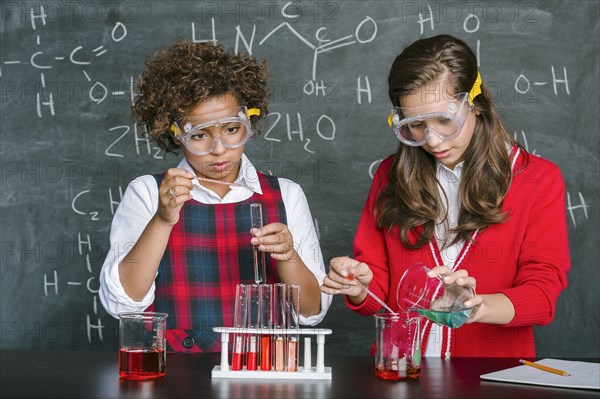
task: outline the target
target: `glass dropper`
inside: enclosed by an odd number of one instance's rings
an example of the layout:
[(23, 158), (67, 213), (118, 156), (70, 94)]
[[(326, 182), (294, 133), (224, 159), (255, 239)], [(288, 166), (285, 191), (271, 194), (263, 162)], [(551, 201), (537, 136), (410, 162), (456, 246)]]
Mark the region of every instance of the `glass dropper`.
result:
[(353, 273), (349, 273), (347, 277), (346, 277), (348, 280), (355, 281), (357, 284), (361, 289), (375, 300), (389, 312), (396, 316), (398, 315), (398, 313), (393, 311), (384, 301), (370, 291), (366, 286), (356, 279), (356, 277)]

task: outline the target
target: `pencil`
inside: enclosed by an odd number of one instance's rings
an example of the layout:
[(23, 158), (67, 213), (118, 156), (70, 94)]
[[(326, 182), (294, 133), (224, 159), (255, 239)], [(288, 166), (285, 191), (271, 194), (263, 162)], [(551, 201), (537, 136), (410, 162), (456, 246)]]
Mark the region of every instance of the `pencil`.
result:
[(532, 362), (526, 360), (520, 359), (519, 362), (524, 365), (528, 366), (544, 371), (564, 376), (570, 376), (570, 374), (564, 371)]

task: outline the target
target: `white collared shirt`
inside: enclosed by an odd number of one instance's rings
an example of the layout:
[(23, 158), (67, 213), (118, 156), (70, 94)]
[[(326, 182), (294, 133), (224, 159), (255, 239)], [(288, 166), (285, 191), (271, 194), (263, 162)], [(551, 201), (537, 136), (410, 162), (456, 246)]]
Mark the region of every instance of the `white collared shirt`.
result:
[[(127, 311), (136, 312), (145, 310), (154, 300), (155, 287), (154, 283), (144, 298), (139, 302), (132, 300), (125, 292), (119, 278), (119, 264), (139, 238), (148, 223), (158, 209), (158, 188), (155, 178), (150, 175), (145, 175), (131, 181), (115, 213), (111, 226), (110, 239), (111, 246), (101, 270), (99, 296), (106, 311), (114, 317), (118, 317), (118, 313)], [(318, 239), (306, 197), (300, 186), (292, 181), (284, 178), (278, 178), (283, 202), (285, 206), (288, 228), (292, 234), (296, 250), (304, 263), (316, 278), (320, 287), (325, 276), (325, 267)], [(204, 204), (235, 203), (246, 200), (255, 193), (262, 194), (256, 170), (244, 153), (241, 158), (240, 171), (235, 182), (245, 186), (239, 187), (232, 186), (230, 191), (222, 198), (213, 191), (193, 180), (192, 199)], [(300, 316), (300, 323), (306, 325), (315, 325), (322, 321), (331, 303), (332, 296), (321, 292), (321, 310), (319, 314), (308, 317)], [(185, 158), (177, 166), (192, 172), (193, 170)]]
[[(437, 163), (436, 175), (439, 182), (439, 193), (442, 201), (448, 200), (443, 203), (448, 211), (446, 221), (438, 221), (435, 228), (435, 235), (442, 258), (443, 264), (452, 268), (461, 250), (464, 243), (462, 241), (449, 246), (444, 245), (445, 241), (450, 242), (454, 236), (448, 236), (447, 230), (457, 226), (460, 207), (460, 186), (462, 173), (462, 169), (464, 165), (464, 161), (456, 165), (454, 169), (450, 169), (440, 162)], [(431, 356), (440, 357), (442, 349), (442, 329), (439, 324), (433, 323), (428, 339), (424, 356)]]

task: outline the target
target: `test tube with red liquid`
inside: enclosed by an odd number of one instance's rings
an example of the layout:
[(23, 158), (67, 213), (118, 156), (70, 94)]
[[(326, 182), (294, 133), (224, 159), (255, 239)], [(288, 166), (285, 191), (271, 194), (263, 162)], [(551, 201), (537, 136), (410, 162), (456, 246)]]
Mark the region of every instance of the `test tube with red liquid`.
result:
[(260, 339), (260, 369), (263, 371), (269, 371), (272, 369), (271, 348), (271, 343), (272, 337), (271, 333), (273, 317), (273, 294), (272, 296), (273, 289), (273, 285), (267, 284), (262, 284), (260, 287), (260, 326), (261, 330)]
[(273, 368), (277, 371), (285, 371), (286, 346), (286, 340), (282, 330), (286, 327), (286, 284), (278, 283), (273, 285), (273, 320), (272, 324), (273, 328), (272, 357)]
[[(253, 329), (258, 329), (260, 326), (260, 315), (261, 311), (260, 296), (260, 285), (256, 284), (248, 285), (248, 317), (247, 321), (248, 323), (247, 327)], [(246, 366), (246, 370), (257, 370), (258, 364), (258, 351), (259, 349), (258, 334), (254, 332), (247, 334), (246, 339), (247, 339)]]
[[(290, 372), (294, 372), (298, 370), (299, 337), (299, 317), (300, 295), (300, 285), (288, 285), (286, 295), (286, 327), (288, 330), (286, 346), (287, 347), (286, 366), (286, 370)], [(290, 330), (295, 330), (295, 333), (290, 333)]]
[[(248, 286), (243, 284), (236, 284), (236, 291), (233, 327), (242, 329), (247, 327), (248, 305)], [(236, 371), (242, 370), (243, 366), (243, 357), (245, 350), (245, 338), (244, 334), (240, 332), (236, 332), (234, 335), (232, 353), (231, 370)]]
[[(256, 284), (266, 283), (266, 270), (265, 253), (259, 250), (257, 245), (253, 245), (253, 252), (254, 276)], [(253, 229), (259, 229), (263, 227), (263, 221), (262, 204), (258, 203), (250, 203), (251, 227)]]

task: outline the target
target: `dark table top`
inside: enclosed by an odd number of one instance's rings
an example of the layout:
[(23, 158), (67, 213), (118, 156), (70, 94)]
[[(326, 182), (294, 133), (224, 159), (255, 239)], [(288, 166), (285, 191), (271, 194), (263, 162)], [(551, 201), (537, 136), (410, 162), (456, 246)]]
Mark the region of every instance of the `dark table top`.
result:
[(325, 356), (325, 366), (332, 366), (332, 380), (267, 380), (211, 379), (211, 369), (220, 362), (219, 355), (199, 355), (167, 354), (167, 376), (153, 381), (127, 381), (119, 379), (117, 352), (44, 351), (2, 350), (0, 354), (0, 398), (46, 398), (170, 398), (236, 398), (245, 399), (260, 398), (295, 399), (342, 398), (346, 399), (359, 398), (512, 398), (600, 398), (599, 391), (545, 387), (484, 381), (478, 377), (482, 374), (518, 365), (517, 359), (499, 358), (483, 358), (423, 359), (421, 379), (417, 381), (394, 382), (377, 379), (374, 375), (373, 359), (369, 357)]

